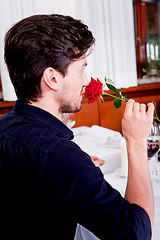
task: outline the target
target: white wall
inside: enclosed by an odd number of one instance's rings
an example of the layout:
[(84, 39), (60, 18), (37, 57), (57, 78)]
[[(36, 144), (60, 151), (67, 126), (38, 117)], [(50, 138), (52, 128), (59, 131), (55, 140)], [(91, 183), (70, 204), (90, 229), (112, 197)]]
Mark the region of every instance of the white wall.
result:
[(76, 5), (77, 0), (34, 0), (35, 2), (35, 10), (37, 14), (46, 14), (57, 13), (67, 15), (69, 15), (73, 17), (76, 17), (77, 13), (76, 12)]

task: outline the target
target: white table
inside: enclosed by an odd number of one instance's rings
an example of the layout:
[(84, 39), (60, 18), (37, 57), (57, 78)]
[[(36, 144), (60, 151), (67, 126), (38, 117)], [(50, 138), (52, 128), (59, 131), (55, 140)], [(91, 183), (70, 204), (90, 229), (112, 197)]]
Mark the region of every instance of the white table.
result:
[(115, 169), (120, 168), (121, 164), (121, 157), (120, 152), (121, 154), (120, 146), (115, 148), (112, 148), (112, 146), (108, 146), (108, 148), (104, 142), (104, 144), (100, 144), (92, 134), (90, 134), (90, 128), (88, 127), (80, 127), (78, 128), (74, 128), (72, 129), (75, 134), (74, 140), (73, 141), (78, 144), (81, 148), (83, 150), (91, 156), (95, 155), (104, 160), (105, 160), (105, 164), (101, 167), (101, 169), (104, 174), (113, 172)]
[[(106, 161), (104, 165), (101, 168), (102, 172), (104, 173), (104, 177), (106, 181), (107, 181), (115, 188), (124, 196), (125, 191), (126, 187), (127, 179), (128, 178), (120, 176), (115, 170), (121, 167), (121, 151), (120, 147), (114, 148), (110, 146), (110, 147), (106, 144), (98, 144), (96, 140), (93, 136), (89, 134), (88, 128), (84, 127), (80, 128), (73, 129), (73, 132), (75, 132), (75, 137), (73, 141), (77, 143), (81, 148), (83, 150), (89, 154), (90, 155), (95, 155)], [(160, 181), (157, 181), (157, 182), (153, 180), (152, 182), (154, 194), (155, 204), (155, 214), (152, 240), (160, 240)], [(75, 240), (97, 240), (98, 238), (96, 237), (86, 229), (79, 225), (77, 231), (77, 236), (76, 234)]]

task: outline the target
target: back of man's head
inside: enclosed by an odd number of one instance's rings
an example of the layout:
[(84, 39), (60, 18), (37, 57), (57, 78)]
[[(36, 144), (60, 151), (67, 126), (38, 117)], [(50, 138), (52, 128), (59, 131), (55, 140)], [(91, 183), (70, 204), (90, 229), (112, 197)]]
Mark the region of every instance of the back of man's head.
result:
[(25, 103), (29, 103), (31, 101), (36, 101), (41, 95), (40, 83), (44, 71), (47, 67), (51, 67), (60, 72), (64, 77), (70, 63), (75, 60), (86, 54), (93, 44), (95, 40), (92, 34), (88, 29), (88, 27), (79, 20), (73, 19), (72, 17), (55, 14), (50, 15), (36, 15), (23, 19), (12, 27), (7, 33), (5, 37), (5, 61), (7, 65), (10, 77), (19, 100)]

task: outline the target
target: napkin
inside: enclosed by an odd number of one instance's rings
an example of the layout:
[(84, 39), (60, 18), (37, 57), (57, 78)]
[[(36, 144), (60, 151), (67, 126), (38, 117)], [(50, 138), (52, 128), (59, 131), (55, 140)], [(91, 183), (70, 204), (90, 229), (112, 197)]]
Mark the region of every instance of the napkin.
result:
[(95, 138), (95, 141), (100, 144), (106, 144), (113, 147), (120, 147), (120, 144), (122, 136), (118, 131), (116, 131), (102, 127), (97, 125), (94, 125), (88, 130), (88, 134)]
[(90, 128), (91, 127), (83, 126), (79, 126), (81, 127), (72, 128), (72, 132), (74, 133), (74, 136), (84, 135), (88, 134), (88, 132)]

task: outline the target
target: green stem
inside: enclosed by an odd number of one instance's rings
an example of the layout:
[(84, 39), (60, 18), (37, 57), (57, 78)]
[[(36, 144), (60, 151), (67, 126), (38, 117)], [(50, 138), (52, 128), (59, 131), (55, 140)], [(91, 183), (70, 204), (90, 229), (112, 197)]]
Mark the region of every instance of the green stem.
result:
[[(118, 97), (108, 93), (104, 92), (102, 92), (101, 95), (106, 95), (110, 96), (117, 99), (124, 101), (126, 101), (125, 97), (124, 99), (122, 95), (122, 98)], [(155, 119), (160, 122), (160, 120), (157, 114), (156, 109), (156, 103), (153, 101), (155, 114), (154, 120)], [(101, 97), (102, 97), (103, 96), (101, 96)]]
[[(120, 97), (115, 96), (115, 95), (110, 94), (103, 91), (102, 90), (101, 96), (100, 96), (103, 101), (104, 101), (102, 95), (107, 95), (114, 98), (118, 99), (118, 100), (127, 102), (129, 100), (121, 94), (121, 92), (123, 89), (121, 88), (119, 92), (119, 95)], [(105, 77), (105, 82), (108, 88), (113, 92), (117, 94), (116, 91), (112, 90), (114, 89), (116, 90), (114, 86), (114, 84), (111, 79), (106, 78), (106, 75)], [(160, 119), (157, 114), (156, 109), (156, 104), (154, 101), (152, 102), (154, 105), (154, 112), (155, 116), (153, 118), (160, 122)], [(109, 82), (106, 81), (109, 80)], [(120, 104), (119, 108), (121, 106)], [(108, 82), (108, 86), (107, 84)]]
[(154, 119), (158, 120), (160, 123), (160, 120), (157, 114), (156, 109), (156, 104), (153, 100), (152, 102), (154, 106), (154, 109), (155, 115)]
[(160, 120), (156, 112), (155, 111), (155, 115), (154, 119), (155, 119), (160, 122)]
[(102, 95), (107, 95), (120, 100), (125, 101), (126, 101), (123, 97), (122, 95), (122, 98), (118, 97), (108, 93), (104, 92), (102, 92)]
[(160, 119), (157, 117), (152, 117), (155, 119), (160, 122)]
[(155, 112), (155, 117), (154, 118), (160, 122), (160, 120), (156, 112), (156, 109)]

